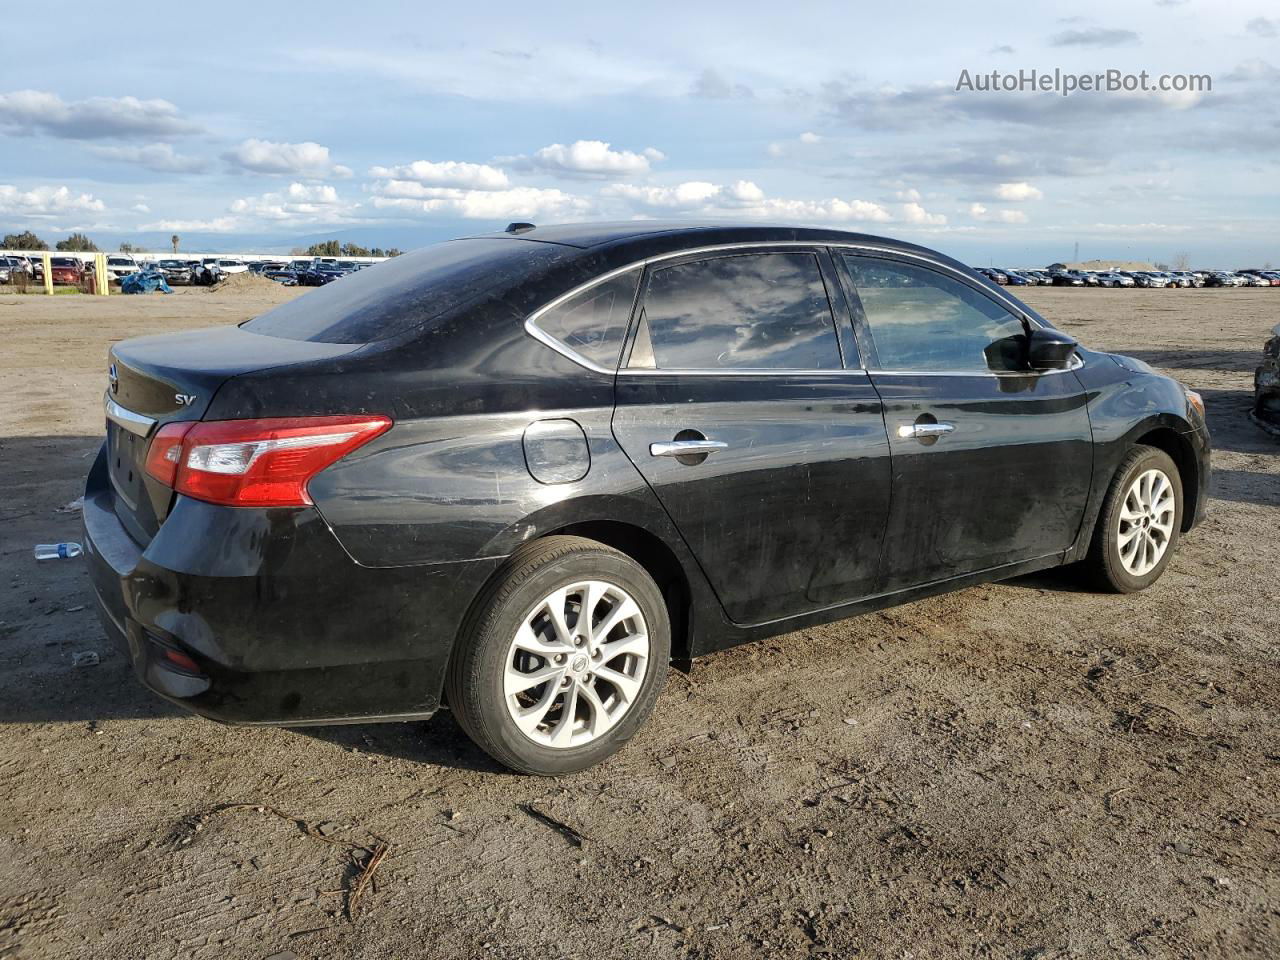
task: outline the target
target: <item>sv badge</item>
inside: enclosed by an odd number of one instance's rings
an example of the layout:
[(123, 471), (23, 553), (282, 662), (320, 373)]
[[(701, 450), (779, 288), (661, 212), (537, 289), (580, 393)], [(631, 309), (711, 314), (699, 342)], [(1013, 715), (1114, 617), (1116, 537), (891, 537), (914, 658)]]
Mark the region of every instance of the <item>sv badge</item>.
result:
[(190, 405), (195, 403), (198, 398), (196, 395), (190, 395), (178, 393), (173, 397), (178, 405)]

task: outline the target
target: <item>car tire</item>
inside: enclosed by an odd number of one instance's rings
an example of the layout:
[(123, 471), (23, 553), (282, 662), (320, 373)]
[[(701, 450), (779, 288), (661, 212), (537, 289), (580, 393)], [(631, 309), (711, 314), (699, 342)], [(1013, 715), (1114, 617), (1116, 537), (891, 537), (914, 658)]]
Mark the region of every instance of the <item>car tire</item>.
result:
[(1180, 536), (1183, 513), (1183, 488), (1177, 468), (1168, 454), (1154, 447), (1138, 445), (1123, 458), (1110, 485), (1095, 528), (1089, 553), (1084, 563), (1087, 572), (1097, 585), (1112, 592), (1129, 593), (1146, 589), (1162, 575), (1176, 548)]
[[(652, 712), (669, 668), (671, 639), (668, 613), (660, 590), (646, 571), (626, 554), (581, 536), (552, 536), (525, 545), (512, 556), (479, 597), (459, 637), (446, 678), (445, 698), (459, 725), (478, 746), (498, 762), (518, 772), (547, 776), (573, 773), (595, 765), (622, 748)], [(590, 627), (584, 630), (579, 611), (589, 602), (593, 613)]]

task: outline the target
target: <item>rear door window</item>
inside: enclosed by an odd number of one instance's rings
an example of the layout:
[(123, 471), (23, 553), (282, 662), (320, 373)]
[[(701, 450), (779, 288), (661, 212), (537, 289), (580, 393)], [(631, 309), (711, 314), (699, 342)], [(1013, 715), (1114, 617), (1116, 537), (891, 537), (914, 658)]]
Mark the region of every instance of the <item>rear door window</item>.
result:
[(682, 370), (834, 370), (842, 368), (833, 315), (816, 253), (806, 252), (764, 252), (706, 258), (651, 269), (628, 366), (633, 369)]

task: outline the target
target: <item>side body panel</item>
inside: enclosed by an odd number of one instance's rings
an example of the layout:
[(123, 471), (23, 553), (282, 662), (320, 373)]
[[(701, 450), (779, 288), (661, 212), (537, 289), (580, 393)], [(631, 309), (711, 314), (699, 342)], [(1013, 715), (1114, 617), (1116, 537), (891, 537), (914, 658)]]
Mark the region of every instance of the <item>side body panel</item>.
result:
[[(1083, 388), (1072, 372), (1024, 376), (1001, 375), (939, 376), (873, 372), (871, 376), (882, 396), (893, 455), (894, 501), (889, 523), (878, 591), (883, 592), (1066, 551), (1075, 542), (1089, 497), (1092, 474), (1092, 437)], [(954, 432), (925, 440), (899, 436), (899, 428), (909, 429), (922, 417), (953, 426)]]
[[(863, 371), (776, 376), (659, 374), (619, 376), (613, 428), (619, 442), (659, 497), (734, 622), (748, 624), (772, 620), (866, 595), (873, 592), (889, 502), (889, 459), (879, 399)], [(697, 464), (650, 454), (650, 444), (673, 440), (682, 431), (693, 431), (728, 445)]]

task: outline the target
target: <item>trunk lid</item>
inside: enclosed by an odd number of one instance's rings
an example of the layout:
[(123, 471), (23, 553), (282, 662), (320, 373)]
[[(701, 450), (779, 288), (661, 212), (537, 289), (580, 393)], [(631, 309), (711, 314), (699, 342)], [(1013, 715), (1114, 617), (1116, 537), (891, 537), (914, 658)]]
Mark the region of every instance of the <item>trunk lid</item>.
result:
[(327, 360), (357, 350), (358, 346), (283, 339), (255, 334), (235, 326), (137, 338), (117, 343), (110, 352), (107, 395), (107, 456), (115, 512), (135, 540), (146, 546), (162, 524), (172, 503), (173, 491), (145, 475), (146, 454), (155, 431), (165, 423), (201, 420), (218, 388), (234, 376), (274, 368)]

